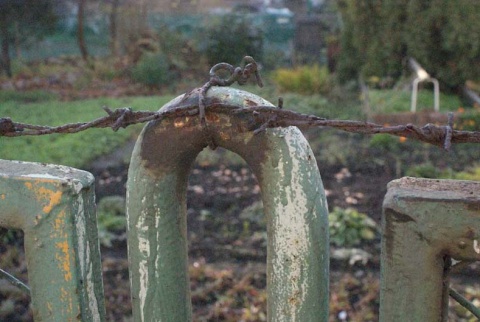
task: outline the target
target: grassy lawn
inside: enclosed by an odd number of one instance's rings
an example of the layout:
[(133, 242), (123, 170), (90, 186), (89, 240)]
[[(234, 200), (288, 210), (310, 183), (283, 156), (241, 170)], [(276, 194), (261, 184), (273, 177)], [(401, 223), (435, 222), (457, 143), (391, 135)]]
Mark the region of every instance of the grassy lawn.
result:
[[(411, 91), (380, 90), (369, 90), (369, 97), (372, 110), (375, 113), (388, 113), (409, 112), (411, 105)], [(449, 111), (455, 111), (463, 105), (457, 96), (440, 93), (440, 111), (446, 112)], [(423, 90), (418, 92), (417, 108), (417, 112), (425, 109), (429, 109), (433, 110), (434, 100), (433, 91), (429, 90)]]
[[(92, 129), (81, 133), (65, 135), (60, 134), (37, 137), (0, 138), (0, 158), (61, 164), (82, 168), (94, 159), (111, 151), (139, 133), (142, 124), (125, 129), (121, 129), (116, 133), (109, 129)], [(0, 95), (0, 117), (10, 117), (15, 121), (20, 122), (54, 126), (66, 123), (89, 121), (105, 114), (101, 107), (106, 106), (112, 108), (131, 107), (135, 110), (156, 110), (174, 96), (166, 96), (105, 98), (68, 102), (60, 102), (55, 95), (40, 91), (26, 93), (2, 91)], [(339, 95), (329, 98), (319, 95), (303, 95), (292, 93), (279, 93), (272, 85), (262, 89), (250, 86), (239, 88), (258, 94), (276, 104), (278, 97), (283, 96), (285, 108), (304, 113), (313, 114), (333, 119), (365, 120), (365, 114), (358, 96), (349, 95), (349, 99), (338, 99)], [(387, 90), (371, 90), (369, 98), (375, 113), (391, 113), (410, 110), (410, 93)], [(339, 131), (318, 132), (308, 139), (314, 150), (324, 151), (317, 156), (321, 162), (338, 163), (339, 159), (331, 160), (322, 160), (328, 156), (337, 155), (339, 151), (337, 135), (346, 136)], [(456, 111), (461, 103), (457, 96), (441, 95), (441, 111)], [(433, 104), (431, 92), (421, 91), (419, 97), (419, 110)], [(198, 159), (210, 164), (216, 158), (215, 153), (204, 152)], [(344, 161), (356, 157), (350, 156), (352, 147), (339, 150), (344, 152), (339, 158)], [(359, 140), (367, 147), (372, 137), (363, 136)], [(437, 148), (425, 147), (434, 154), (438, 153)], [(329, 142), (334, 139), (332, 151), (328, 150)], [(412, 147), (414, 154), (419, 151)], [(459, 146), (456, 150), (465, 150)], [(389, 138), (397, 143), (396, 138)], [(401, 151), (406, 148), (403, 143)], [(354, 146), (359, 147), (358, 141)]]
[[(110, 129), (93, 129), (75, 134), (60, 134), (41, 136), (0, 138), (0, 158), (4, 159), (53, 163), (82, 168), (95, 158), (111, 151), (139, 133), (142, 124), (118, 130), (117, 134)], [(67, 123), (82, 122), (88, 121), (106, 115), (101, 106), (107, 106), (113, 109), (123, 107), (131, 107), (135, 110), (158, 110), (162, 105), (170, 100), (172, 96), (133, 97), (117, 98), (105, 98), (68, 102), (61, 102), (48, 95), (39, 93), (39, 97), (44, 97), (44, 101), (32, 103), (25, 102), (25, 96), (18, 97), (13, 94), (3, 94), (0, 101), (0, 117), (10, 117), (17, 122), (55, 126)]]

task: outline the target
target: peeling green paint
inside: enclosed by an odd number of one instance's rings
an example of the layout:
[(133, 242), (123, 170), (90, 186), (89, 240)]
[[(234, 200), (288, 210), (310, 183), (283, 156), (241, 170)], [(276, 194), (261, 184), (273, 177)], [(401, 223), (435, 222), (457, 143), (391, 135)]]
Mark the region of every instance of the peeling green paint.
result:
[(24, 230), (26, 260), (28, 266), (34, 317), (35, 321), (104, 321), (105, 317), (99, 246), (97, 234), (93, 184), (94, 180), (92, 175), (86, 172), (62, 166), (0, 160), (0, 196), (5, 196), (0, 198), (0, 226)]
[(459, 260), (480, 260), (480, 254), (478, 250), (478, 241), (480, 237), (480, 182), (469, 181), (421, 179), (408, 177), (390, 182), (384, 204), (381, 267), (380, 321), (447, 321), (448, 299), (448, 258)]
[[(180, 117), (173, 120), (153, 121), (145, 127), (135, 146), (130, 166), (127, 193), (128, 244), (132, 290), (133, 315), (136, 321), (191, 321), (190, 291), (187, 270), (186, 214), (186, 192), (188, 175), (192, 164), (199, 152), (212, 141), (217, 145), (233, 151), (245, 159), (259, 180), (268, 224), (267, 288), (268, 294), (268, 321), (328, 321), (328, 289), (329, 259), (327, 209), (325, 194), (316, 163), (308, 143), (297, 128), (269, 129), (257, 135), (251, 134), (251, 127), (260, 127), (252, 116), (216, 114), (206, 111), (208, 128), (204, 130), (197, 117)], [(247, 107), (272, 104), (254, 95), (237, 89), (212, 87), (208, 92), (207, 100)], [(180, 105), (198, 101), (199, 90), (194, 90), (187, 95), (178, 97), (161, 109), (168, 110)]]

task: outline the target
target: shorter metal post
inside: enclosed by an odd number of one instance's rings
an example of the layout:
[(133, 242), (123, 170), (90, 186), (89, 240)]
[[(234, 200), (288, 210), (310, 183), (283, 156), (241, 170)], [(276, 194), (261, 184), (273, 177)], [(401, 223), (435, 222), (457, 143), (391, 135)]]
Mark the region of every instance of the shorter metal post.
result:
[(446, 321), (448, 305), (448, 273), (450, 258), (457, 260), (480, 260), (480, 182), (449, 180), (437, 180), (406, 177), (389, 183), (383, 207), (381, 274), (380, 321), (390, 322), (417, 321)]
[(105, 316), (103, 288), (101, 272), (101, 264), (96, 222), (94, 186), (94, 178), (90, 173), (62, 166), (0, 160), (0, 226), (23, 230), (25, 234), (25, 250), (33, 307), (34, 321), (105, 321)]
[(439, 87), (439, 83), (437, 79), (433, 78), (422, 79), (420, 78), (416, 78), (413, 82), (412, 91), (411, 108), (411, 112), (416, 112), (417, 99), (418, 93), (418, 87), (419, 83), (425, 81), (429, 81), (433, 83), (434, 87), (434, 111), (438, 112), (439, 110), (439, 100), (440, 102), (439, 95), (440, 92)]

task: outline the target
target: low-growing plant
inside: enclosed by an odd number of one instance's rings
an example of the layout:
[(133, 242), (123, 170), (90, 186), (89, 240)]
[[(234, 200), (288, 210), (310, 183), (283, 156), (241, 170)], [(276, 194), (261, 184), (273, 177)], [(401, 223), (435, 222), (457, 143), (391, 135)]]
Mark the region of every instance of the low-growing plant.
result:
[(106, 247), (112, 247), (112, 241), (116, 239), (118, 235), (126, 230), (125, 203), (125, 199), (120, 196), (109, 196), (101, 199), (97, 207), (98, 232), (100, 243)]
[(377, 224), (369, 217), (365, 214), (359, 212), (352, 208), (343, 209), (336, 206), (329, 215), (329, 221), (330, 239), (331, 243), (339, 247), (353, 247), (358, 245), (364, 241), (371, 241), (377, 237), (379, 230)]
[(316, 64), (312, 66), (301, 66), (290, 69), (286, 68), (282, 68), (275, 70), (272, 74), (273, 81), (277, 84), (282, 92), (292, 92), (311, 95), (312, 94), (327, 94), (331, 88), (331, 82), (329, 73), (327, 67), (321, 67)]

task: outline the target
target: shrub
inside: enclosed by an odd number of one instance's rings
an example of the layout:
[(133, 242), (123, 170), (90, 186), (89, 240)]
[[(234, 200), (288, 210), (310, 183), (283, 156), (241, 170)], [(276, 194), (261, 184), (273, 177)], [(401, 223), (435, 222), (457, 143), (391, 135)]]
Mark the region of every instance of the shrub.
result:
[(174, 76), (170, 69), (170, 65), (166, 56), (162, 53), (145, 53), (142, 57), (132, 70), (132, 79), (135, 81), (151, 87), (156, 87), (169, 84)]
[(291, 69), (281, 68), (273, 72), (272, 77), (274, 81), (282, 92), (293, 92), (303, 94), (327, 94), (331, 88), (331, 83), (329, 73), (327, 67), (321, 67), (317, 65), (311, 66), (302, 66)]
[(372, 240), (377, 236), (378, 230), (377, 224), (370, 218), (366, 215), (351, 208), (344, 209), (336, 207), (329, 215), (329, 221), (330, 239), (333, 244), (340, 247), (352, 247), (357, 245), (364, 241)]
[(260, 27), (255, 26), (252, 20), (246, 16), (240, 15), (227, 15), (220, 18), (207, 27), (206, 36), (207, 34), (206, 52), (208, 63), (212, 65), (222, 62), (226, 62), (235, 65), (239, 63), (244, 56), (248, 55), (254, 57), (257, 61), (261, 61), (263, 57), (263, 33)]

